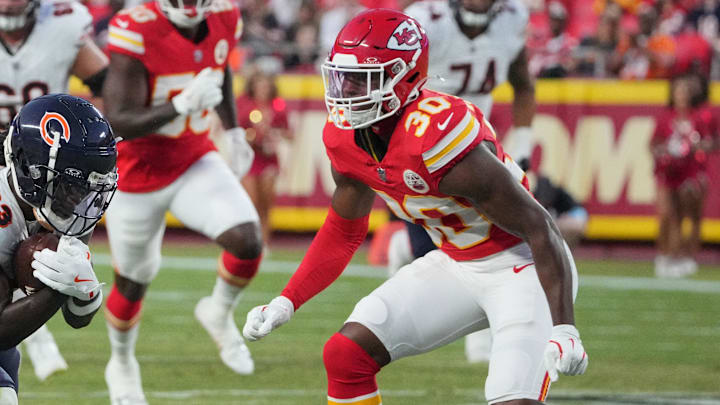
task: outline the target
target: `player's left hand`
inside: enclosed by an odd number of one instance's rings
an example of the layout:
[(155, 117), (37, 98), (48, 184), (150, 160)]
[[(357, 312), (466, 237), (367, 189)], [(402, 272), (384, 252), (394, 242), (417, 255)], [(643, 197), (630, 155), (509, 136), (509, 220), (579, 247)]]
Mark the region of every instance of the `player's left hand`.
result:
[(244, 337), (250, 341), (256, 341), (266, 336), (273, 330), (288, 322), (294, 312), (294, 305), (287, 297), (279, 296), (266, 305), (258, 306), (254, 308), (248, 313), (246, 324), (244, 325), (243, 332)]
[(89, 301), (99, 294), (102, 285), (98, 281), (92, 266), (88, 246), (75, 237), (62, 236), (59, 241), (57, 251), (46, 249), (34, 253), (31, 265), (34, 270), (33, 275), (47, 286), (63, 294), (85, 301)]
[(241, 126), (227, 130), (225, 134), (229, 139), (231, 147), (230, 167), (237, 177), (241, 179), (246, 175), (252, 165), (255, 153), (253, 149), (246, 140), (246, 132)]
[(575, 326), (570, 324), (561, 324), (553, 327), (552, 336), (546, 347), (544, 355), (548, 374), (553, 382), (558, 379), (558, 372), (567, 375), (578, 375), (584, 373), (588, 365), (588, 358), (581, 341), (579, 337), (579, 333)]

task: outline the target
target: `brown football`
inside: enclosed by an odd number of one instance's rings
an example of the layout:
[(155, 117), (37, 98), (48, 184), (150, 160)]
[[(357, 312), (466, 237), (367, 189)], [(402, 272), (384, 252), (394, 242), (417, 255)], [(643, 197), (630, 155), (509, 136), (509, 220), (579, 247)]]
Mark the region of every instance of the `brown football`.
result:
[(38, 233), (20, 242), (17, 247), (14, 256), (14, 261), (15, 273), (18, 286), (27, 295), (34, 293), (36, 291), (45, 287), (45, 285), (33, 276), (33, 268), (30, 266), (33, 260), (33, 253), (48, 248), (54, 251), (57, 250), (59, 239), (57, 236), (51, 233)]

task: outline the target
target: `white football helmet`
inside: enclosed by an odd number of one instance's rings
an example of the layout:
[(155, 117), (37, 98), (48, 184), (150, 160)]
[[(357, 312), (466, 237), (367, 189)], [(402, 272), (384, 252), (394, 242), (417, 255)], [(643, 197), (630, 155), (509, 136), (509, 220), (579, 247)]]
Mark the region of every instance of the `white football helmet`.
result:
[(35, 10), (39, 4), (39, 0), (0, 0), (0, 31), (9, 32), (18, 30), (26, 26), (34, 17)]
[(204, 20), (211, 6), (212, 0), (157, 0), (161, 9), (173, 24), (181, 28), (188, 28), (196, 26)]

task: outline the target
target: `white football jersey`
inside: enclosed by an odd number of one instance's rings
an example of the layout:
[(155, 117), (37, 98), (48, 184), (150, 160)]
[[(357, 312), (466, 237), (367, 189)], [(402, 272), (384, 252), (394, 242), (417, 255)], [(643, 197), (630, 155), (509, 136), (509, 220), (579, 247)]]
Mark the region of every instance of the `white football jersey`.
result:
[(501, 11), (497, 14), (484, 33), (472, 39), (463, 34), (456, 20), (454, 11), (446, 0), (440, 1), (423, 1), (412, 4), (404, 12), (416, 19), (426, 31), (429, 41), (429, 63), (427, 88), (461, 97), (479, 107), (485, 116), (489, 116), (492, 108), (492, 98), (490, 94), (493, 88), (507, 80), (509, 67), (525, 45), (525, 32), (529, 17), (527, 9), (520, 0), (495, 0), (503, 3)]
[(10, 169), (6, 167), (0, 170), (0, 267), (5, 271), (8, 276), (14, 278), (14, 273), (12, 261), (14, 252), (19, 242), (27, 238), (31, 234), (35, 234), (40, 228), (38, 221), (26, 222), (21, 209), (11, 189), (12, 185), (9, 182), (8, 177)]
[(69, 75), (85, 36), (91, 32), (92, 19), (87, 9), (77, 1), (66, 2), (50, 1), (41, 3), (36, 13), (36, 22), (26, 41), (14, 52), (4, 46), (0, 46), (0, 128), (7, 127), (20, 107), (32, 99), (50, 93), (67, 93)]

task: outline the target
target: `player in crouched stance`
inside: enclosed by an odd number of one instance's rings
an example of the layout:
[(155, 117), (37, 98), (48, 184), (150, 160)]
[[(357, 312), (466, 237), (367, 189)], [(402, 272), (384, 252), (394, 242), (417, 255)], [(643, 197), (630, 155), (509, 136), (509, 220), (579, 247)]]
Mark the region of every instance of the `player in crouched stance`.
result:
[(138, 337), (142, 300), (148, 286), (160, 269), (162, 239), (165, 228), (165, 212), (170, 211), (186, 226), (216, 241), (224, 250), (219, 261), (217, 281), (211, 295), (200, 300), (194, 314), (219, 347), (221, 360), (238, 374), (251, 374), (255, 365), (233, 319), (233, 311), (241, 292), (258, 271), (262, 248), (258, 214), (236, 176), (249, 167), (252, 158), (234, 161), (235, 174), (222, 159), (209, 138), (209, 112), (214, 108), (233, 145), (250, 150), (237, 123), (232, 86), (232, 75), (227, 65), (227, 57), (240, 35), (239, 12), (229, 0), (200, 1), (158, 0), (119, 12), (110, 23), (108, 44), (110, 64), (103, 95), (108, 118), (120, 138), (118, 166), (120, 176), (116, 198), (106, 218), (110, 245), (116, 270), (115, 282), (109, 295), (105, 313), (112, 353), (105, 374), (112, 404), (147, 404), (141, 384), (140, 366), (135, 357), (135, 344)]
[[(0, 405), (17, 404), (18, 374), (20, 355), (16, 347), (20, 342), (47, 322), (60, 308), (67, 323), (76, 329), (87, 326), (102, 303), (102, 290), (93, 269), (87, 244), (94, 228), (110, 202), (116, 187), (117, 175), (115, 167), (117, 152), (112, 130), (100, 113), (87, 101), (67, 95), (50, 95), (34, 99), (23, 107), (13, 121), (3, 144), (6, 167), (0, 170), (0, 267), (0, 341)], [(47, 286), (21, 299), (11, 302), (13, 291), (17, 286), (13, 256), (21, 241), (45, 230), (61, 235), (56, 252), (46, 249), (35, 253), (32, 265), (34, 276)]]
[(550, 380), (556, 380), (559, 374), (583, 374), (589, 362), (574, 323), (573, 303), (578, 281), (573, 259), (549, 214), (531, 197), (523, 171), (505, 153), (479, 109), (461, 98), (422, 89), (427, 77), (427, 37), (414, 19), (395, 11), (376, 9), (358, 15), (342, 29), (322, 69), (330, 120), (322, 133), (337, 185), (327, 217), (299, 267), (279, 297), (250, 311), (243, 332), (248, 339), (258, 340), (286, 322), (302, 304), (335, 281), (366, 236), (370, 209), (377, 193), (399, 218), (425, 223), (439, 248), (407, 265), (358, 303), (342, 328), (327, 341), (324, 350), (329, 404), (381, 404), (375, 376), (384, 365), (403, 357), (423, 353), (449, 343), (469, 333), (490, 327), (494, 336), (485, 391), (489, 404), (531, 404), (544, 402)]

